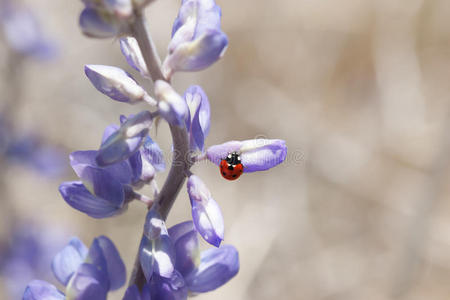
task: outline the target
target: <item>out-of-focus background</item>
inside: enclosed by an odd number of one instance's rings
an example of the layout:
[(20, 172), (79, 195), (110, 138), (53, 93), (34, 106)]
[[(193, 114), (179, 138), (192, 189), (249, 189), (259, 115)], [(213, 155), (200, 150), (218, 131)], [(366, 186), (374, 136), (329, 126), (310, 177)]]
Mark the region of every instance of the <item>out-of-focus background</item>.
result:
[[(310, 300), (449, 299), (450, 287), (450, 0), (342, 0), (218, 1), (223, 13), (223, 30), (229, 35), (229, 47), (223, 59), (205, 72), (175, 74), (174, 83), (180, 94), (191, 84), (200, 84), (208, 94), (212, 107), (212, 123), (207, 145), (238, 139), (261, 137), (285, 139), (288, 146), (287, 161), (273, 170), (245, 175), (236, 182), (225, 182), (213, 164), (200, 163), (192, 171), (203, 178), (222, 209), (226, 228), (225, 242), (236, 246), (240, 254), (241, 268), (238, 276), (225, 286), (197, 299), (306, 299)], [(59, 56), (46, 62), (27, 59), (17, 71), (5, 47), (1, 47), (1, 102), (10, 101), (10, 116), (17, 135), (30, 132), (40, 137), (41, 144), (56, 147), (63, 153), (98, 148), (103, 130), (108, 124), (117, 123), (119, 114), (129, 114), (144, 108), (111, 101), (92, 87), (82, 71), (85, 64), (103, 64), (119, 66), (131, 72), (120, 52), (117, 41), (88, 39), (81, 34), (76, 21), (83, 5), (79, 1), (26, 0), (22, 2), (37, 16), (46, 35), (57, 43)], [(16, 236), (40, 235), (45, 241), (41, 246), (35, 240), (21, 249), (43, 249), (54, 253), (52, 239), (64, 245), (70, 236), (77, 235), (88, 245), (95, 236), (105, 234), (115, 242), (130, 272), (134, 261), (146, 211), (143, 205), (134, 202), (125, 214), (107, 220), (95, 220), (70, 208), (58, 194), (60, 181), (76, 180), (69, 168), (57, 176), (45, 176), (17, 160), (1, 159), (0, 230), (4, 271), (1, 278), (2, 299), (12, 299), (9, 291), (24, 289), (10, 278), (26, 278), (23, 272), (35, 277), (22, 263), (13, 264), (17, 250), (7, 249)], [(160, 54), (164, 56), (180, 0), (158, 0), (147, 9), (150, 27)], [(190, 218), (190, 205), (184, 188), (168, 220), (168, 226)], [(162, 125), (155, 138), (168, 154), (171, 146), (167, 126)], [(11, 99), (11, 73), (19, 77), (20, 100)], [(121, 291), (111, 294), (111, 299), (121, 299)], [(162, 185), (166, 173), (157, 179)]]

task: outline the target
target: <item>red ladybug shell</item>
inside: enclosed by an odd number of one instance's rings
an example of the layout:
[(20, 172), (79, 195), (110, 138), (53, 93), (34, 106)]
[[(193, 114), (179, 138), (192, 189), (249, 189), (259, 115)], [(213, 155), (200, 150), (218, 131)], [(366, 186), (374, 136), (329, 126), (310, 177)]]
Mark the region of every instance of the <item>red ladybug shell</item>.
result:
[(240, 176), (243, 172), (244, 167), (240, 161), (240, 156), (236, 153), (231, 153), (224, 159), (220, 162), (220, 172), (223, 177), (228, 180), (235, 180), (240, 177)]

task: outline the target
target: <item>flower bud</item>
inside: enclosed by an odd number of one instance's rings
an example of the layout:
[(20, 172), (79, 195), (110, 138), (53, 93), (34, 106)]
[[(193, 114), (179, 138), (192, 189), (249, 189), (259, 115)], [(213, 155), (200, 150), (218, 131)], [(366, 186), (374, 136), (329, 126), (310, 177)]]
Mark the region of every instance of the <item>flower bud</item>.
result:
[(117, 67), (101, 65), (85, 65), (85, 72), (86, 75), (97, 90), (115, 100), (121, 102), (135, 103), (150, 98), (150, 97), (146, 92), (128, 73)]
[(189, 132), (190, 138), (190, 145), (192, 150), (198, 150), (203, 151), (204, 147), (204, 141), (209, 133), (210, 125), (210, 105), (207, 97), (205, 93), (200, 86), (191, 86), (185, 91), (184, 98), (189, 108), (189, 116), (186, 121), (186, 126)]
[(187, 182), (187, 189), (191, 204), (193, 221), (197, 230), (205, 241), (217, 247), (219, 246), (224, 237), (224, 223), (222, 214), (218, 205), (212, 197), (210, 192), (200, 178), (195, 175), (191, 175)]
[(155, 83), (155, 95), (158, 101), (158, 106), (160, 115), (169, 123), (177, 126), (181, 127), (185, 126), (185, 121), (188, 116), (188, 108), (185, 100), (174, 90), (170, 84), (166, 82), (158, 79)]
[(159, 214), (155, 209), (151, 209), (147, 214), (146, 220), (144, 226), (144, 231), (139, 250), (140, 263), (147, 281), (151, 279), (154, 274), (167, 278), (171, 277), (174, 270), (174, 256), (172, 244), (170, 239), (164, 222)]
[(149, 72), (148, 71), (147, 66), (143, 57), (137, 41), (134, 37), (125, 37), (120, 39), (120, 46), (122, 53), (125, 57), (127, 62), (131, 67), (140, 72), (143, 77), (150, 78)]
[(196, 71), (201, 70), (209, 66), (223, 56), (223, 54), (228, 44), (227, 36), (220, 30), (220, 23), (221, 11), (219, 6), (217, 6), (213, 0), (187, 0), (182, 2), (182, 5), (173, 26), (172, 35), (172, 39), (169, 45), (169, 53), (163, 64), (163, 70), (167, 78), (170, 78), (174, 71)]

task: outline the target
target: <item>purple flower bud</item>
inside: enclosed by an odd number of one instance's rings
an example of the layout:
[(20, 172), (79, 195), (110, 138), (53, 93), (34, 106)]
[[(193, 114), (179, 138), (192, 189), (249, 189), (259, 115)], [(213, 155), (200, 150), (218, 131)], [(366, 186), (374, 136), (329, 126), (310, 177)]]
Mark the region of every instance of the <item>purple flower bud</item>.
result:
[(192, 208), (192, 216), (196, 229), (207, 242), (217, 247), (219, 246), (224, 237), (224, 223), (222, 214), (218, 205), (212, 197), (210, 192), (200, 178), (195, 175), (191, 175), (187, 182), (187, 190), (189, 195)]
[(116, 163), (125, 160), (138, 151), (148, 133), (149, 128), (152, 122), (152, 117), (149, 111), (143, 111), (138, 114), (130, 118), (121, 125), (120, 129), (113, 133), (104, 141), (97, 154), (96, 161), (99, 166), (104, 166)]
[(95, 265), (84, 263), (78, 268), (76, 273), (73, 275), (66, 288), (66, 294), (69, 299), (106, 299), (107, 294), (108, 290), (108, 281), (107, 274), (98, 269)]
[(188, 128), (190, 137), (190, 145), (192, 150), (198, 150), (203, 151), (204, 147), (204, 141), (209, 133), (210, 125), (210, 105), (207, 97), (205, 93), (200, 86), (191, 86), (185, 91), (184, 98), (189, 108), (190, 114), (186, 121), (186, 127)]
[(121, 33), (121, 25), (119, 21), (108, 15), (100, 12), (92, 8), (87, 7), (83, 10), (80, 16), (79, 20), (79, 24), (83, 33), (84, 34), (89, 37), (96, 38), (111, 38), (116, 36)]
[(131, 75), (119, 68), (111, 66), (99, 65), (85, 65), (85, 72), (86, 75), (97, 90), (115, 100), (122, 102), (135, 103), (144, 100), (152, 101), (146, 92), (131, 76)]
[(145, 276), (148, 282), (155, 274), (166, 278), (170, 278), (174, 270), (174, 256), (172, 244), (170, 239), (164, 222), (159, 214), (156, 210), (152, 209), (147, 214), (146, 221), (144, 227), (144, 234), (140, 246), (140, 262)]
[(73, 237), (68, 245), (61, 250), (54, 258), (52, 264), (52, 269), (55, 276), (59, 281), (59, 282), (65, 286), (69, 283), (68, 282), (72, 276), (77, 270), (79, 266), (83, 263), (87, 256), (88, 250), (79, 238)]
[(176, 263), (175, 268), (184, 276), (186, 276), (196, 269), (200, 262), (200, 254), (197, 236), (197, 232), (192, 221), (185, 221), (187, 222), (180, 223), (172, 227), (168, 230), (169, 235), (172, 240), (174, 246), (176, 257)]
[(174, 71), (196, 71), (201, 70), (209, 66), (223, 56), (223, 54), (228, 44), (227, 36), (220, 30), (220, 23), (221, 11), (219, 6), (217, 6), (213, 0), (189, 0), (183, 1), (178, 15), (174, 23), (172, 34), (172, 39), (169, 45), (169, 54), (166, 58), (163, 64), (163, 69), (169, 79)]
[(186, 277), (185, 278), (189, 291), (196, 293), (208, 292), (216, 289), (227, 282), (239, 272), (239, 258), (237, 250), (232, 245), (224, 245), (219, 248), (211, 248), (202, 252), (201, 255), (201, 262), (198, 268)]
[(134, 37), (126, 37), (120, 39), (120, 47), (123, 54), (125, 56), (126, 60), (131, 67), (140, 72), (143, 77), (150, 78), (148, 70), (137, 41)]
[(23, 300), (66, 300), (64, 294), (57, 290), (56, 287), (51, 284), (44, 281), (38, 280), (34, 280), (29, 283), (25, 290), (23, 297)]
[(285, 160), (287, 152), (287, 148), (285, 144), (285, 141), (276, 139), (253, 139), (255, 140), (236, 141), (232, 141), (222, 144), (209, 147), (206, 152), (208, 159), (215, 164), (219, 165), (222, 159), (226, 158), (229, 153), (236, 152), (240, 154), (241, 162), (244, 167), (244, 172), (264, 171), (276, 166)]
[(160, 115), (169, 123), (177, 126), (181, 127), (185, 126), (185, 121), (188, 116), (188, 108), (185, 100), (174, 90), (170, 84), (166, 82), (158, 79), (155, 83), (155, 95), (158, 101), (158, 106)]

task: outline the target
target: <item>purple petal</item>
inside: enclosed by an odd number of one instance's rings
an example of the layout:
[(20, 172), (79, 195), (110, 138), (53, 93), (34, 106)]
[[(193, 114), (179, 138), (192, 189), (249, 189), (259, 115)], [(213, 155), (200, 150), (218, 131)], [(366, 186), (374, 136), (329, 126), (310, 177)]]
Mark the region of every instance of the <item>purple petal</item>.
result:
[(69, 299), (91, 299), (106, 300), (106, 298), (109, 286), (108, 281), (107, 274), (97, 269), (97, 267), (91, 264), (83, 263), (78, 269), (74, 276), (70, 280), (66, 289), (66, 292)]
[(65, 298), (64, 294), (57, 290), (56, 287), (44, 281), (38, 280), (34, 280), (29, 283), (25, 290), (23, 297), (23, 300), (64, 300)]
[(96, 266), (98, 269), (103, 271), (107, 273), (107, 277), (109, 280), (110, 286), (110, 290), (115, 290), (121, 287), (125, 283), (126, 277), (126, 271), (125, 266), (116, 247), (110, 239), (104, 236), (100, 236), (94, 240), (89, 250), (89, 262)]
[(170, 78), (171, 74), (177, 71), (199, 71), (208, 67), (223, 56), (228, 45), (228, 38), (222, 31), (214, 29), (210, 29), (196, 39), (190, 42), (185, 42), (178, 45), (165, 59), (162, 67), (166, 76)]
[[(70, 163), (76, 174), (81, 178), (83, 177), (83, 173), (87, 167), (98, 167), (95, 159), (97, 155), (97, 151), (93, 150), (87, 151), (78, 151), (70, 153)], [(102, 168), (105, 170), (118, 181), (123, 184), (130, 184), (133, 176), (133, 171), (132, 167), (128, 161), (122, 161)]]
[(204, 141), (209, 133), (210, 125), (210, 107), (208, 99), (205, 93), (200, 86), (191, 86), (185, 91), (184, 98), (186, 101), (190, 111), (190, 117), (187, 118), (186, 125), (189, 130), (190, 135), (190, 139), (191, 149), (203, 151), (204, 147)]
[(200, 261), (200, 254), (197, 236), (197, 232), (192, 221), (188, 221), (176, 225), (172, 227), (168, 230), (170, 238), (171, 238), (173, 243), (176, 255), (176, 260), (175, 268), (184, 276), (185, 276), (192, 272), (198, 265)]
[(97, 90), (115, 100), (122, 102), (127, 102), (134, 103), (149, 97), (145, 91), (131, 76), (131, 75), (119, 68), (111, 66), (97, 65), (85, 65), (85, 72), (86, 75)]
[(157, 80), (155, 83), (155, 95), (158, 101), (158, 106), (160, 115), (169, 123), (177, 126), (181, 127), (185, 126), (185, 121), (188, 116), (188, 108), (185, 100), (173, 89), (171, 85), (166, 82), (162, 80)]
[(123, 205), (123, 201), (124, 193), (122, 188), (115, 188), (109, 192), (116, 198), (111, 201), (92, 195), (81, 182), (74, 181), (76, 182), (65, 182), (60, 185), (59, 190), (63, 198), (69, 205), (78, 210), (85, 213), (94, 218), (104, 218), (112, 216), (121, 212)]
[(129, 118), (121, 125), (120, 129), (112, 133), (105, 141), (98, 152), (96, 159), (97, 165), (104, 166), (112, 164), (125, 160), (135, 153), (139, 149), (148, 133), (149, 128), (152, 122), (152, 117), (149, 111), (143, 111)]
[(68, 282), (70, 278), (76, 271), (86, 258), (88, 251), (86, 247), (78, 238), (74, 237), (64, 249), (57, 253), (52, 262), (52, 269), (55, 276), (59, 281), (59, 282), (65, 286)]
[(287, 148), (285, 144), (285, 141), (276, 139), (253, 139), (255, 140), (235, 141), (231, 141), (220, 145), (216, 145), (208, 148), (206, 153), (209, 160), (219, 166), (221, 160), (225, 158), (229, 153), (236, 152), (240, 154), (241, 161), (244, 167), (244, 172), (253, 172), (266, 170), (276, 166), (285, 160), (287, 152)]
[(161, 217), (156, 211), (152, 209), (147, 213), (146, 222), (144, 226), (144, 234), (140, 246), (140, 261), (144, 274), (148, 282), (154, 273), (166, 278), (170, 277), (174, 270), (174, 256), (173, 247), (165, 226), (165, 224)]
[(113, 22), (109, 22), (102, 18), (98, 12), (94, 9), (90, 8), (85, 8), (82, 12), (79, 19), (79, 24), (83, 33), (84, 34), (89, 37), (98, 38), (110, 38), (115, 36), (120, 33), (120, 24)]
[(239, 272), (239, 258), (237, 250), (232, 245), (224, 245), (219, 248), (211, 248), (201, 253), (201, 262), (197, 270), (185, 278), (190, 291), (196, 293), (202, 293), (211, 291), (221, 286), (227, 282)]
[(102, 144), (115, 132), (118, 130), (119, 130), (120, 126), (113, 124), (108, 126), (107, 126), (104, 131), (102, 137)]
[(205, 241), (217, 247), (219, 246), (224, 237), (224, 223), (222, 214), (218, 205), (214, 200), (206, 186), (200, 178), (195, 175), (191, 175), (187, 182), (187, 188), (192, 208), (192, 216), (196, 228)]
[(161, 149), (157, 143), (152, 140), (148, 135), (145, 139), (143, 146), (141, 150), (141, 153), (145, 160), (146, 160), (154, 167), (156, 171), (160, 172), (165, 170), (165, 163), (163, 153)]
[(160, 300), (183, 300), (187, 299), (188, 290), (184, 281), (183, 277), (175, 270), (170, 278), (166, 278), (158, 276), (157, 275), (153, 276), (150, 285), (150, 289), (152, 298)]
[[(217, 6), (213, 0), (189, 0), (187, 1), (183, 1), (178, 15), (174, 23), (172, 31), (172, 35), (173, 39), (177, 39), (175, 35), (179, 33), (187, 24), (193, 20), (195, 27), (195, 32), (191, 37), (187, 37), (184, 41), (194, 38), (194, 34), (198, 36), (202, 34), (207, 28), (215, 28), (220, 29), (221, 8)], [(183, 40), (179, 40), (180, 43)]]
[(122, 53), (125, 57), (127, 62), (131, 67), (140, 72), (142, 76), (146, 77), (150, 77), (147, 67), (136, 39), (132, 37), (125, 37), (120, 39), (120, 46)]
[(147, 176), (148, 175), (143, 173), (148, 170), (144, 168), (143, 162), (142, 160), (141, 153), (139, 152), (135, 152), (128, 160), (128, 162), (131, 167), (132, 173), (131, 182), (134, 184), (138, 184), (142, 178), (143, 177)]

